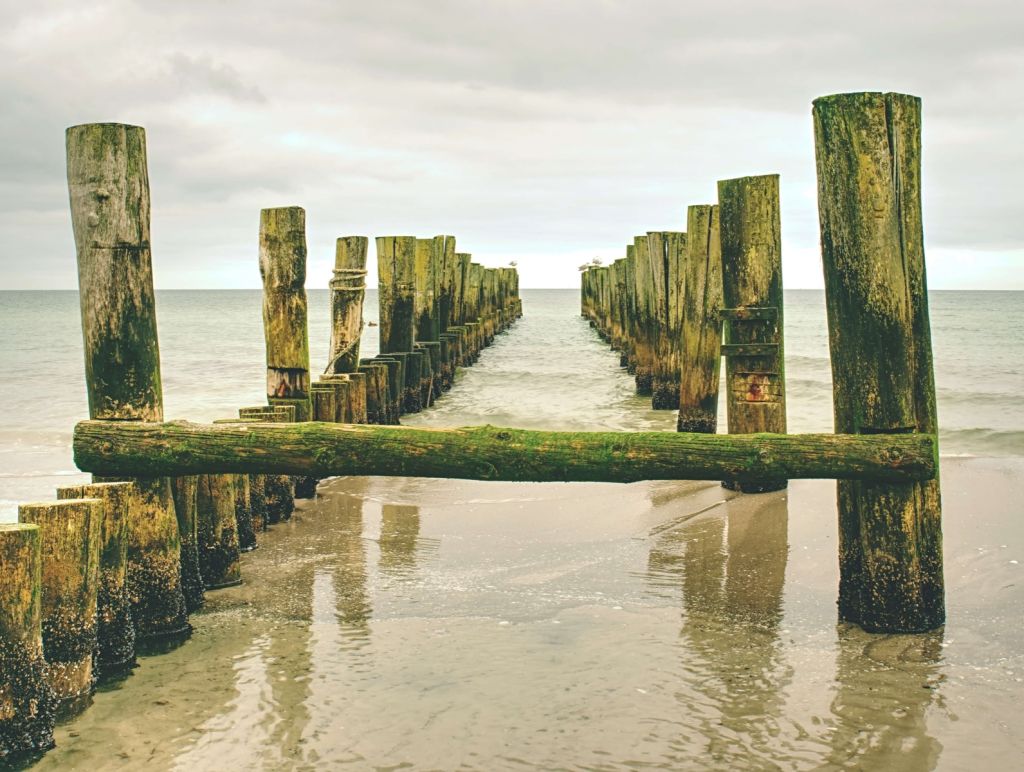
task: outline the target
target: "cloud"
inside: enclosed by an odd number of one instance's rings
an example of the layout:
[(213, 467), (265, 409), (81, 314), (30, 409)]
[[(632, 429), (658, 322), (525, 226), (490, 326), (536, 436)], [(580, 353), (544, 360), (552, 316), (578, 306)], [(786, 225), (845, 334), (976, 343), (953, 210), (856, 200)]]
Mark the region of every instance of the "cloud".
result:
[[(291, 204), (306, 206), (310, 248), (310, 287), (325, 283), (336, 235), (453, 232), (476, 259), (498, 263), (519, 256), (524, 286), (575, 286), (580, 253), (613, 258), (637, 232), (684, 226), (686, 205), (714, 200), (716, 179), (768, 172), (781, 172), (786, 280), (792, 286), (820, 285), (810, 100), (819, 95), (850, 90), (902, 90), (924, 97), (926, 234), (930, 248), (991, 261), (977, 276), (1024, 253), (1023, 193), (1016, 182), (1024, 109), (1013, 96), (1024, 88), (1024, 6), (1007, 2), (951, 2), (922, 13), (919, 3), (869, 1), (850, 6), (789, 0), (695, 4), (649, 0), (522, 0), (403, 2), (272, 2), (155, 4), (110, 0), (84, 6), (67, 2), (12, 6), (6, 32), (0, 33), (0, 98), (6, 106), (0, 127), (0, 287), (76, 285), (64, 176), (63, 131), (69, 125), (102, 119), (137, 123), (147, 127), (157, 282), (163, 287), (232, 283), (258, 287), (254, 265), (259, 207)], [(945, 257), (930, 274), (933, 284), (943, 282)]]

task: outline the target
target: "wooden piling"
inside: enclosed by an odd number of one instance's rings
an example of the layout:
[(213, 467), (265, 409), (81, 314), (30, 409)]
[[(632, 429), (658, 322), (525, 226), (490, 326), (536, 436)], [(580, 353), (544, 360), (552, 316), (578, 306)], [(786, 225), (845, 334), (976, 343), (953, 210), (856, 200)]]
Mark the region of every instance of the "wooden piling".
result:
[(172, 478), (172, 490), (180, 537), (181, 580), (186, 609), (189, 614), (199, 610), (205, 604), (204, 585), (199, 565), (197, 511), (197, 495), (198, 477), (194, 475)]
[[(778, 174), (718, 181), (724, 310), (722, 314), (725, 341), (727, 412), (729, 434), (786, 433), (786, 427), (781, 240)], [(786, 487), (786, 480), (727, 480), (722, 483), (725, 488), (751, 493), (779, 490)]]
[(688, 207), (687, 248), (685, 269), (680, 362), (681, 379), (679, 412), (677, 431), (715, 433), (717, 429), (717, 415), (721, 346), (722, 269), (718, 207), (713, 205), (698, 205)]
[(441, 331), (440, 324), (438, 301), (440, 263), (443, 259), (443, 240), (440, 244), (434, 239), (416, 239), (414, 271), (414, 295), (415, 341), (436, 341)]
[(21, 504), (18, 511), (19, 522), (36, 524), (41, 528), (42, 578), (42, 637), (47, 679), (64, 713), (85, 707), (94, 685), (93, 656), (97, 646), (96, 614), (97, 610), (100, 531), (103, 515), (103, 502), (98, 499), (76, 499), (72, 500)]
[[(850, 93), (818, 98), (813, 105), (820, 224), (833, 378), (835, 431), (862, 434), (885, 432), (937, 433), (937, 427), (920, 196), (921, 106), (919, 98), (895, 93)], [(938, 479), (913, 483), (839, 482), (838, 487), (840, 558), (839, 618), (875, 632), (917, 632), (939, 627), (945, 620), (940, 488)]]
[(236, 521), (236, 492), (235, 485), (237, 474), (201, 474), (197, 482), (197, 522), (199, 565), (205, 588), (211, 590), (238, 585), (242, 580), (240, 566), (240, 551)]
[[(294, 480), (289, 475), (263, 475), (262, 486), (256, 485), (262, 487), (265, 510), (266, 524), (270, 525), (289, 519), (294, 509)], [(274, 406), (256, 406), (239, 409), (239, 418), (246, 421), (258, 421), (274, 423), (285, 422), (282, 410)]]
[(436, 247), (440, 255), (438, 309), (440, 334), (444, 334), (448, 328), (456, 323), (455, 319), (457, 296), (457, 278), (459, 263), (456, 254), (456, 241), (455, 236), (435, 236), (435, 241), (440, 240), (440, 245)]
[(67, 486), (57, 488), (57, 500), (80, 499), (99, 499), (102, 503), (99, 530), (99, 559), (97, 593), (97, 647), (94, 665), (96, 679), (101, 680), (123, 674), (135, 665), (135, 633), (127, 584), (127, 546), (128, 528), (135, 485), (130, 482), (117, 482)]
[(306, 265), (305, 211), (300, 206), (261, 209), (259, 241), (259, 264), (263, 287), (263, 317), (266, 348), (267, 388), (268, 403), (279, 402), (296, 405), (296, 420), (309, 420), (308, 394), (310, 381), (307, 318), (307, 301), (305, 289)]
[(653, 299), (654, 287), (649, 250), (649, 244), (646, 236), (634, 237), (633, 252), (635, 259), (634, 265), (636, 270), (635, 283), (637, 293), (636, 302), (636, 324), (637, 330), (635, 380), (637, 395), (650, 396), (653, 391), (653, 365), (654, 361), (653, 338), (656, 333), (656, 324)]
[[(89, 416), (98, 419), (160, 421), (163, 417), (161, 382), (150, 247), (150, 200), (144, 129), (140, 127), (117, 124), (85, 124), (66, 130), (68, 188), (77, 257)], [(137, 635), (140, 640), (183, 635), (189, 631), (180, 581), (180, 544), (169, 479), (137, 480), (137, 507), (129, 524), (128, 583)]]
[(365, 292), (366, 265), (368, 246), (368, 238), (359, 236), (337, 238), (334, 273), (330, 284), (332, 317), (331, 340), (326, 373), (348, 373), (357, 371), (359, 360), (359, 348), (363, 325), (362, 311)]
[(411, 352), (415, 339), (415, 279), (416, 237), (393, 237), (380, 237), (376, 239), (379, 285), (378, 291), (380, 318), (380, 353)]
[(5, 524), (0, 524), (0, 575), (3, 579), (4, 594), (0, 601), (0, 765), (16, 765), (54, 746), (53, 733), (56, 715), (57, 699), (45, 676), (46, 669), (41, 631), (42, 617), (42, 540), (39, 526), (32, 524)]

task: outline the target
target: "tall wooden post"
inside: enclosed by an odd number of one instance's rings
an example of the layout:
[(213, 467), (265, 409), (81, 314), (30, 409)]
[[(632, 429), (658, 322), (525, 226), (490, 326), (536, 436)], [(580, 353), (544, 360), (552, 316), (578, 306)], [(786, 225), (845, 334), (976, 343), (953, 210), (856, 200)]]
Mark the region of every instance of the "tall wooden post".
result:
[(136, 663), (135, 636), (127, 584), (127, 536), (135, 485), (131, 481), (69, 486), (57, 488), (58, 500), (92, 498), (102, 501), (101, 515), (97, 599), (97, 649), (94, 665), (97, 671), (94, 675), (101, 680), (130, 670)]
[(0, 764), (19, 764), (20, 760), (53, 747), (53, 735), (57, 700), (46, 678), (41, 629), (41, 592), (42, 540), (39, 526), (32, 524), (4, 524), (0, 525), (0, 575), (3, 579), (4, 592), (0, 600)]
[(306, 265), (305, 210), (298, 206), (265, 209), (261, 210), (259, 244), (259, 266), (264, 288), (263, 309), (267, 372), (267, 395), (269, 404), (295, 404), (297, 421), (309, 421), (309, 351), (307, 321), (307, 301), (305, 289)]
[(203, 607), (205, 600), (204, 593), (205, 589), (199, 565), (198, 540), (197, 497), (198, 476), (191, 475), (173, 478), (172, 483), (174, 500), (181, 542), (181, 566), (182, 586), (187, 610), (191, 614)]
[(456, 294), (457, 276), (456, 240), (454, 236), (435, 236), (435, 242), (441, 242), (436, 247), (440, 255), (438, 308), (440, 333), (445, 333), (450, 325), (455, 324), (454, 318)]
[(93, 657), (97, 644), (96, 615), (97, 611), (100, 529), (103, 516), (103, 502), (97, 499), (76, 499), (54, 502), (27, 503), (19, 506), (19, 522), (40, 525), (42, 541), (42, 634), (47, 680), (65, 710), (83, 707), (93, 688)]
[(376, 238), (379, 283), (380, 329), (380, 353), (412, 352), (415, 338), (415, 269), (416, 237), (380, 237)]
[[(66, 136), (69, 197), (77, 255), (87, 389), (91, 419), (163, 421), (162, 395), (150, 245), (150, 200), (144, 129), (120, 124), (87, 124), (68, 128)], [(188, 633), (180, 576), (180, 543), (169, 478), (135, 479), (138, 501), (128, 532), (128, 584), (136, 630), (141, 640)]]
[(439, 278), (438, 273), (443, 256), (443, 242), (439, 244), (436, 239), (416, 239), (415, 266), (414, 304), (415, 324), (415, 341), (437, 341), (440, 334), (438, 300)]
[[(813, 105), (820, 219), (833, 380), (835, 431), (847, 433), (914, 432), (937, 434), (937, 427), (920, 196), (921, 104), (917, 97), (890, 93), (850, 93), (818, 98)], [(939, 627), (945, 620), (939, 478), (927, 482), (900, 484), (839, 481), (838, 488), (840, 555), (840, 618), (878, 632), (917, 632)]]
[(337, 238), (334, 274), (330, 283), (332, 319), (330, 350), (326, 373), (349, 373), (357, 371), (359, 364), (359, 349), (363, 323), (362, 311), (364, 299), (368, 238), (358, 236)]
[[(730, 435), (765, 432), (786, 434), (786, 415), (783, 328), (783, 301), (779, 191), (779, 175), (766, 175), (718, 181), (724, 308), (722, 312), (725, 340), (722, 352), (726, 359), (727, 422)], [(723, 480), (724, 487), (749, 493), (779, 490), (786, 487), (786, 480)]]
[(722, 269), (718, 206), (698, 205), (688, 207), (687, 248), (684, 284), (682, 347), (680, 354), (681, 380), (678, 431), (689, 432), (715, 433), (717, 429), (717, 415), (721, 345)]
[(218, 589), (237, 585), (242, 582), (240, 567), (240, 549), (237, 531), (235, 475), (228, 474), (199, 475), (197, 483), (197, 526), (200, 570), (207, 590)]
[(652, 339), (654, 322), (652, 316), (653, 305), (652, 301), (654, 281), (651, 272), (651, 264), (649, 256), (649, 244), (646, 236), (634, 238), (633, 246), (635, 258), (634, 266), (636, 270), (635, 284), (637, 292), (637, 362), (635, 374), (636, 394), (649, 397), (652, 393), (653, 381), (653, 356)]

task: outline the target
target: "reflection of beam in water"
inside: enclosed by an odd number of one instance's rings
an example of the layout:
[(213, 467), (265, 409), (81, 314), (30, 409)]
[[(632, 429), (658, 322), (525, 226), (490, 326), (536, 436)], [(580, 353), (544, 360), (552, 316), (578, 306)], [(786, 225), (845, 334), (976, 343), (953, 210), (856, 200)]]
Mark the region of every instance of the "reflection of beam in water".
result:
[(686, 683), (680, 693), (681, 706), (704, 739), (708, 766), (734, 768), (787, 765), (794, 759), (778, 742), (786, 690), (792, 678), (792, 669), (784, 661), (778, 636), (788, 546), (786, 500), (784, 494), (736, 497), (689, 524), (659, 534), (648, 559), (654, 581), (664, 587), (666, 577), (674, 573), (682, 592), (683, 616), (681, 635), (682, 677)]
[(931, 706), (942, 703), (937, 689), (942, 680), (941, 661), (942, 631), (913, 635), (878, 636), (868, 634), (853, 626), (841, 624), (838, 629), (838, 648), (836, 672), (836, 693), (831, 705), (834, 721), (828, 762), (836, 768), (891, 769), (907, 772), (921, 772), (935, 768), (942, 750), (941, 743), (927, 732), (927, 712)]

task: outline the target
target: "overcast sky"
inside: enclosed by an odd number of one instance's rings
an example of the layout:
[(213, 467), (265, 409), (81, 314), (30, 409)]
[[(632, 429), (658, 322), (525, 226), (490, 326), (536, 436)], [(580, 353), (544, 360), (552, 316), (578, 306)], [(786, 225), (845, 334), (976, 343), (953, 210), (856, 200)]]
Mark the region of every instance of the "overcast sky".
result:
[(821, 287), (810, 101), (819, 95), (847, 91), (903, 91), (923, 97), (925, 234), (931, 287), (1024, 289), (1024, 4), (1017, 2), (857, 2), (762, 0), (693, 3), (596, 0), (338, 0), (275, 2), (60, 2), (0, 0), (0, 288), (75, 288), (76, 274), (65, 177), (64, 129), (79, 122), (118, 121), (146, 126), (152, 191), (154, 269), (158, 288), (258, 287), (257, 238), (260, 207), (298, 205), (306, 207), (309, 250), (308, 288), (326, 287), (337, 235), (456, 235), (459, 250), (492, 267), (517, 259), (524, 287), (577, 286), (580, 262), (620, 257), (633, 235), (650, 230), (684, 230), (686, 205), (714, 202), (717, 179), (760, 173), (781, 173), (785, 285)]

